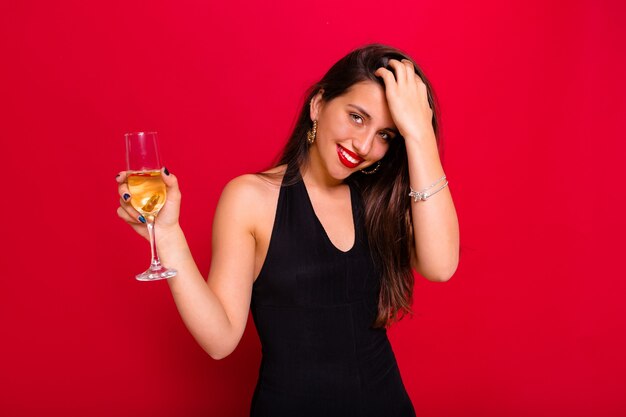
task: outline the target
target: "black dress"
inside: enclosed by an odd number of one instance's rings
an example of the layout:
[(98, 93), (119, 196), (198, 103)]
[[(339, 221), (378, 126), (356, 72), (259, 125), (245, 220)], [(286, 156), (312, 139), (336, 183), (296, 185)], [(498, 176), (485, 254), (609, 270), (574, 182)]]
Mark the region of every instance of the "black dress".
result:
[(251, 417), (415, 417), (415, 411), (405, 388), (385, 329), (370, 328), (376, 315), (381, 276), (371, 258), (363, 221), (363, 203), (355, 186), (350, 186), (352, 212), (356, 235), (354, 246), (347, 252), (341, 251), (332, 244), (314, 211), (304, 183), (301, 178), (296, 184), (281, 187), (274, 225), (265, 262), (253, 287), (251, 310), (262, 346), (262, 358), (258, 380), (251, 403)]

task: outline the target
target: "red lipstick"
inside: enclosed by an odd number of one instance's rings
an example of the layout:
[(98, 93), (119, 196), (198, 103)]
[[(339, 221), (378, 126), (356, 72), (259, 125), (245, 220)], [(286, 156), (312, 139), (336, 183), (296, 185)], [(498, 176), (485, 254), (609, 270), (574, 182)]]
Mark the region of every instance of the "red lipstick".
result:
[(364, 160), (354, 153), (348, 150), (340, 145), (337, 145), (337, 152), (340, 160), (343, 165), (349, 168), (353, 168), (357, 167), (360, 163), (364, 161)]

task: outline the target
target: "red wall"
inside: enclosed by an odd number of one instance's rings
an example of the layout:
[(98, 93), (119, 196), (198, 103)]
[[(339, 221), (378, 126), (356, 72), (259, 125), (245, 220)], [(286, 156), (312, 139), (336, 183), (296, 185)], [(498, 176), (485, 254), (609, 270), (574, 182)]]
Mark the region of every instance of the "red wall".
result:
[(396, 45), (414, 56), (434, 84), (441, 106), (446, 169), (461, 224), (462, 258), (456, 275), (447, 283), (432, 283), (418, 276), (413, 315), (389, 331), (403, 376), (419, 417), (626, 416), (626, 338), (625, 275), (623, 271), (624, 205), (626, 8), (618, 1), (545, 2), (538, 0), (508, 2), (422, 1), (345, 3), (325, 0), (297, 6), (297, 2), (113, 1), (108, 2), (5, 0), (0, 7), (0, 138), (2, 142), (2, 286), (0, 296), (0, 416), (246, 416), (258, 369), (261, 348), (251, 320), (238, 350), (219, 362), (205, 354), (183, 326), (165, 282), (140, 283), (132, 277), (149, 263), (149, 246), (115, 216), (118, 199), (114, 175), (124, 168), (124, 131), (158, 130), (166, 166), (179, 177), (184, 197), (181, 221), (202, 274), (209, 273), (211, 218), (222, 187), (232, 177), (266, 167), (283, 145), (307, 87), (351, 48), (374, 41)]

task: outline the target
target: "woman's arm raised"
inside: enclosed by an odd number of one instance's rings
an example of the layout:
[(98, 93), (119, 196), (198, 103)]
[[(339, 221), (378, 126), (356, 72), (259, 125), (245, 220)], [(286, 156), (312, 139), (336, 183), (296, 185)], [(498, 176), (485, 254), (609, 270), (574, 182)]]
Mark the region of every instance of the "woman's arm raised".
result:
[[(395, 74), (382, 66), (374, 73), (383, 78), (385, 85), (385, 92), (392, 117), (405, 142), (409, 168), (410, 186), (418, 190), (428, 189), (429, 185), (438, 178), (442, 178), (444, 173), (438, 152), (436, 139), (432, 123), (433, 112), (428, 101), (428, 88), (416, 73), (412, 61), (389, 59), (389, 65), (394, 69)], [(445, 187), (426, 202), (412, 202), (411, 207), (414, 242), (411, 252), (411, 265), (421, 275), (431, 281), (446, 281), (450, 279), (458, 267), (460, 249), (459, 226), (456, 212), (449, 188)]]
[[(194, 261), (183, 232), (178, 223), (178, 212), (180, 201), (180, 194), (176, 177), (163, 175), (163, 179), (167, 186), (168, 200), (162, 211), (166, 210), (164, 222), (156, 222), (157, 251), (162, 263), (178, 271), (177, 275), (167, 280), (179, 312), (186, 326), (203, 349), (214, 359), (220, 359), (230, 354), (238, 344), (245, 328), (249, 310), (253, 280), (255, 241), (252, 233), (254, 224), (247, 194), (253, 192), (242, 177), (231, 181), (225, 188), (219, 201), (214, 218), (211, 268), (208, 283), (203, 278)], [(129, 213), (122, 200), (125, 213), (117, 213), (129, 223), (138, 223), (133, 213)], [(120, 196), (125, 192), (123, 183), (120, 187)], [(118, 177), (118, 183), (125, 180), (123, 173), (122, 178)], [(173, 222), (172, 213), (177, 217)], [(139, 224), (133, 224), (135, 230)]]

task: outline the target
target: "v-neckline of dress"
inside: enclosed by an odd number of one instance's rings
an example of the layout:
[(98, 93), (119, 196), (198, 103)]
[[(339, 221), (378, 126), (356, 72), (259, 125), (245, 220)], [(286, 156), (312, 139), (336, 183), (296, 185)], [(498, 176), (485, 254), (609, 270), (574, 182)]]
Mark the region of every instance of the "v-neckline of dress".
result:
[(321, 229), (326, 240), (331, 247), (335, 250), (341, 254), (348, 254), (352, 252), (356, 246), (358, 235), (358, 231), (356, 222), (355, 199), (353, 187), (350, 183), (347, 183), (350, 191), (351, 208), (353, 228), (354, 230), (354, 237), (352, 246), (348, 250), (344, 251), (337, 247), (332, 241), (329, 236), (327, 232), (316, 213), (314, 208), (309, 194), (305, 183), (303, 178), (301, 176), (301, 185), (304, 191), (310, 210), (314, 217), (316, 222)]

